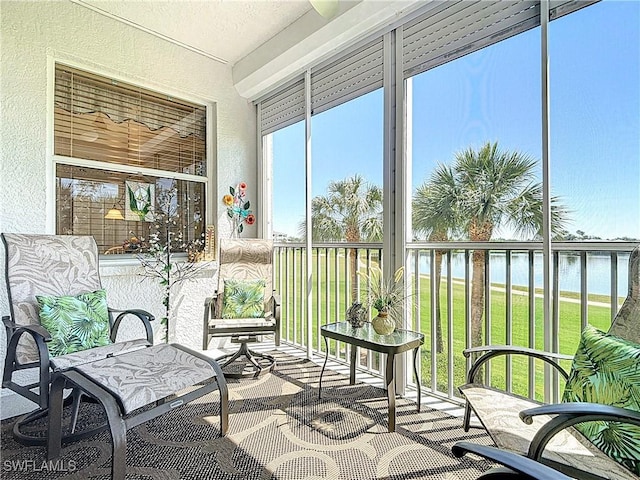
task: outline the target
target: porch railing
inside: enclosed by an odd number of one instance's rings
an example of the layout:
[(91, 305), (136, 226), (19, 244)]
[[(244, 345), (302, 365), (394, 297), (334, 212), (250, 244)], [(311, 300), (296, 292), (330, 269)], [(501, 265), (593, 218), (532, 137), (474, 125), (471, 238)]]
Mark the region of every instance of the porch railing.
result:
[[(433, 394), (455, 401), (460, 398), (456, 387), (464, 383), (470, 360), (461, 354), (470, 345), (472, 336), (471, 315), (473, 302), (479, 300), (472, 295), (473, 251), (485, 252), (484, 280), (482, 288), (484, 298), (482, 328), (483, 343), (503, 344), (545, 349), (544, 332), (548, 331), (547, 349), (570, 355), (575, 352), (581, 329), (588, 323), (606, 331), (627, 292), (627, 274), (629, 253), (637, 244), (628, 242), (553, 243), (552, 248), (552, 291), (559, 293), (553, 296), (551, 317), (545, 326), (543, 307), (543, 287), (542, 244), (534, 242), (500, 242), (474, 243), (464, 242), (426, 243), (408, 244), (406, 271), (408, 300), (404, 323), (407, 328), (425, 333), (425, 344), (421, 351), (420, 371), (422, 385)], [(300, 348), (324, 355), (324, 345), (319, 334), (320, 325), (345, 319), (346, 310), (356, 298), (362, 298), (364, 288), (354, 270), (366, 271), (383, 260), (381, 244), (315, 244), (312, 253), (311, 276), (311, 295), (307, 294), (306, 250), (304, 244), (276, 243), (274, 255), (274, 286), (282, 297), (282, 337), (284, 341)], [(523, 358), (494, 360), (484, 372), (485, 380), (496, 386), (531, 398), (556, 400), (562, 393), (558, 378), (546, 378), (551, 374), (540, 362)], [(373, 352), (361, 351), (359, 368), (381, 376), (383, 366), (380, 356)], [(329, 345), (330, 355), (335, 360), (347, 362), (349, 346), (332, 341)], [(441, 258), (440, 287), (436, 288), (437, 268)], [(311, 319), (308, 314), (307, 301), (311, 302)]]

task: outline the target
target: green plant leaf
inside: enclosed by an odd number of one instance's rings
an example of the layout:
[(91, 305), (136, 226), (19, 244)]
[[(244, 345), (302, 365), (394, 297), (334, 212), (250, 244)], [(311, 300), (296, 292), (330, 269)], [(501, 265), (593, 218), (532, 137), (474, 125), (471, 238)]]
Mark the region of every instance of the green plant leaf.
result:
[(138, 212), (137, 203), (134, 193), (130, 187), (127, 187), (127, 189), (129, 194), (130, 210), (136, 213)]

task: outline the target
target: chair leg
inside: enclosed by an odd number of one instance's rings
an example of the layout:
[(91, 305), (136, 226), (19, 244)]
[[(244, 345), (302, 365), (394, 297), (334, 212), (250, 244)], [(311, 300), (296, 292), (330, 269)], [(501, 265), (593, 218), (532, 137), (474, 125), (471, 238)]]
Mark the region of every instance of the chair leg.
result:
[[(47, 416), (49, 413), (49, 408), (35, 410), (20, 417), (16, 420), (12, 428), (13, 438), (22, 445), (31, 446), (47, 446), (47, 439), (42, 436), (36, 436), (21, 432), (21, 428), (26, 426), (32, 422)], [(63, 443), (71, 443), (85, 439), (95, 435), (106, 429), (106, 423), (96, 427), (79, 432), (71, 431), (62, 438)], [(74, 403), (74, 395), (70, 395), (63, 399), (63, 409)], [(87, 400), (92, 401), (90, 397)]]
[(62, 424), (63, 396), (63, 388), (65, 384), (65, 378), (60, 376), (54, 378), (50, 388), (49, 401), (47, 447), (47, 459), (52, 460), (58, 457), (61, 453), (62, 439)]
[(78, 389), (74, 389), (72, 393), (73, 399), (71, 420), (70, 429), (70, 433), (75, 433), (78, 417), (80, 405), (83, 393)]
[(125, 422), (121, 416), (117, 405), (115, 401), (112, 397), (104, 397), (99, 400), (104, 406), (108, 421), (112, 440), (112, 480), (124, 480), (126, 473), (126, 426)]
[(468, 402), (465, 402), (465, 408), (463, 420), (463, 428), (465, 432), (468, 432), (470, 427), (471, 408)]
[[(253, 369), (247, 370), (246, 369), (239, 373), (231, 372), (226, 372), (224, 377), (235, 378), (257, 377), (268, 372), (272, 371), (276, 364), (275, 358), (269, 355), (255, 352), (249, 349), (246, 342), (242, 342), (239, 350), (232, 354), (229, 354), (216, 358), (222, 369), (223, 368), (230, 365), (235, 361), (244, 356), (253, 366)], [(263, 360), (263, 365), (260, 364), (260, 360)]]

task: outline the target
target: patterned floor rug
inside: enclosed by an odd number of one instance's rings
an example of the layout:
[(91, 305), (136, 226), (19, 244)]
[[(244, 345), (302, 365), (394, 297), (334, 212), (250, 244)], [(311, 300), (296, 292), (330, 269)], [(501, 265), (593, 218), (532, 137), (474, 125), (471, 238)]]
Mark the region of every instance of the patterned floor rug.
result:
[[(227, 437), (218, 438), (217, 392), (130, 430), (127, 436), (127, 479), (177, 480), (182, 479), (277, 480), (318, 479), (336, 480), (399, 479), (470, 480), (491, 467), (486, 461), (471, 457), (456, 459), (450, 453), (451, 446), (458, 440), (464, 439), (486, 444), (492, 443), (479, 429), (466, 434), (461, 427), (461, 420), (423, 406), (421, 413), (417, 413), (415, 403), (399, 398), (397, 402), (397, 428), (395, 433), (387, 433), (387, 400), (384, 390), (363, 384), (349, 385), (348, 378), (332, 371), (324, 372), (322, 400), (318, 399), (317, 387), (320, 369), (315, 363), (273, 351), (279, 363), (274, 373), (256, 379), (230, 380), (230, 428)], [(66, 446), (60, 459), (47, 463), (45, 447), (25, 447), (13, 441), (10, 418), (1, 424), (2, 479), (109, 479), (111, 442), (108, 432), (103, 432), (87, 440)], [(81, 422), (86, 425), (100, 420), (102, 413), (97, 405), (83, 406)], [(46, 432), (46, 422), (42, 421), (35, 429)]]

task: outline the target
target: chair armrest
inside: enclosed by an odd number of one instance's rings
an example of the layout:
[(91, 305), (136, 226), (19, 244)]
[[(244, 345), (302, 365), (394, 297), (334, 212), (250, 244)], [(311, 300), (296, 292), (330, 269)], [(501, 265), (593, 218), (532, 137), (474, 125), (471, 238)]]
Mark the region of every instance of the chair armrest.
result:
[(7, 331), (7, 345), (11, 337), (18, 329), (23, 329), (30, 332), (35, 335), (41, 337), (44, 342), (48, 342), (52, 340), (49, 332), (45, 328), (40, 325), (36, 324), (32, 324), (24, 325), (18, 324), (12, 321), (10, 316), (3, 316), (2, 321)]
[[(2, 317), (2, 321), (4, 325), (5, 329), (7, 329), (8, 333), (9, 333), (18, 328), (18, 325), (14, 322), (12, 321), (10, 316), (6, 315)], [(7, 335), (7, 340), (9, 336), (10, 335)]]
[(536, 480), (571, 480), (569, 477), (547, 466), (533, 460), (511, 452), (500, 450), (494, 447), (486, 446), (464, 441), (459, 441), (454, 444), (452, 448), (452, 452), (455, 457), (460, 458), (467, 453), (472, 453), (501, 464), (520, 474), (518, 478)]
[(40, 340), (44, 342), (50, 342), (52, 338), (49, 332), (45, 328), (40, 325), (35, 324), (25, 325), (20, 325), (14, 323), (15, 327), (11, 335), (21, 335), (28, 332), (34, 339), (36, 341)]
[(271, 298), (271, 310), (273, 317), (275, 321), (275, 344), (278, 348), (280, 346), (281, 336), (280, 328), (281, 308), (281, 296), (274, 293)]
[(540, 459), (547, 444), (557, 433), (571, 426), (581, 423), (593, 421), (613, 421), (640, 426), (640, 413), (632, 410), (602, 404), (583, 402), (569, 402), (563, 403), (549, 404), (521, 411), (519, 415), (523, 422), (531, 424), (535, 415), (557, 415), (543, 425), (536, 434), (529, 447), (528, 457), (534, 459)]
[[(36, 394), (29, 388), (13, 382), (12, 377), (14, 371), (26, 368), (39, 368), (39, 392), (47, 392), (50, 379), (49, 369), (50, 365), (49, 353), (46, 343), (51, 341), (50, 333), (46, 329), (40, 325), (35, 324), (27, 325), (19, 325), (13, 322), (7, 317), (3, 317), (4, 325), (13, 330), (8, 341), (2, 381), (2, 387), (12, 390), (39, 405), (40, 409), (48, 407), (48, 395), (44, 394)], [(23, 364), (19, 364), (16, 355), (16, 351), (19, 340), (25, 334), (30, 335), (35, 342), (38, 353), (38, 361)]]
[(568, 402), (564, 403), (547, 404), (537, 407), (524, 410), (519, 413), (520, 418), (526, 423), (530, 425), (533, 421), (533, 417), (539, 415), (566, 415), (574, 417), (598, 417), (596, 418), (583, 419), (579, 422), (596, 420), (607, 421), (617, 421), (633, 423), (640, 425), (640, 413), (632, 410), (603, 404), (586, 402)]
[(207, 297), (205, 300), (205, 318), (208, 322), (208, 320), (214, 318), (221, 318), (221, 312), (219, 312), (219, 303), (222, 293), (216, 290), (211, 297)]
[(155, 320), (154, 316), (148, 312), (140, 309), (134, 309), (120, 310), (109, 308), (109, 312), (110, 316), (115, 313), (117, 315), (111, 329), (111, 340), (115, 342), (120, 325), (123, 319), (128, 315), (132, 315), (138, 318), (142, 323), (145, 329), (146, 339), (153, 346), (153, 330), (150, 322)]
[(281, 296), (277, 294), (273, 294), (270, 300), (270, 310), (275, 318), (278, 319), (280, 318)]
[(507, 354), (513, 353), (513, 354), (536, 355), (549, 358), (556, 360), (573, 360), (573, 356), (552, 352), (545, 351), (526, 347), (510, 345), (486, 345), (482, 346), (474, 347), (463, 350), (463, 356), (468, 357), (474, 353), (489, 352), (491, 351), (500, 352)]
[(497, 345), (490, 345), (486, 346), (475, 347), (463, 350), (463, 355), (468, 358), (475, 353), (484, 353), (474, 361), (467, 375), (467, 383), (473, 383), (477, 372), (483, 365), (492, 359), (499, 356), (516, 355), (521, 355), (539, 359), (552, 366), (567, 380), (568, 378), (568, 372), (557, 362), (560, 360), (572, 360), (572, 356), (517, 346)]

